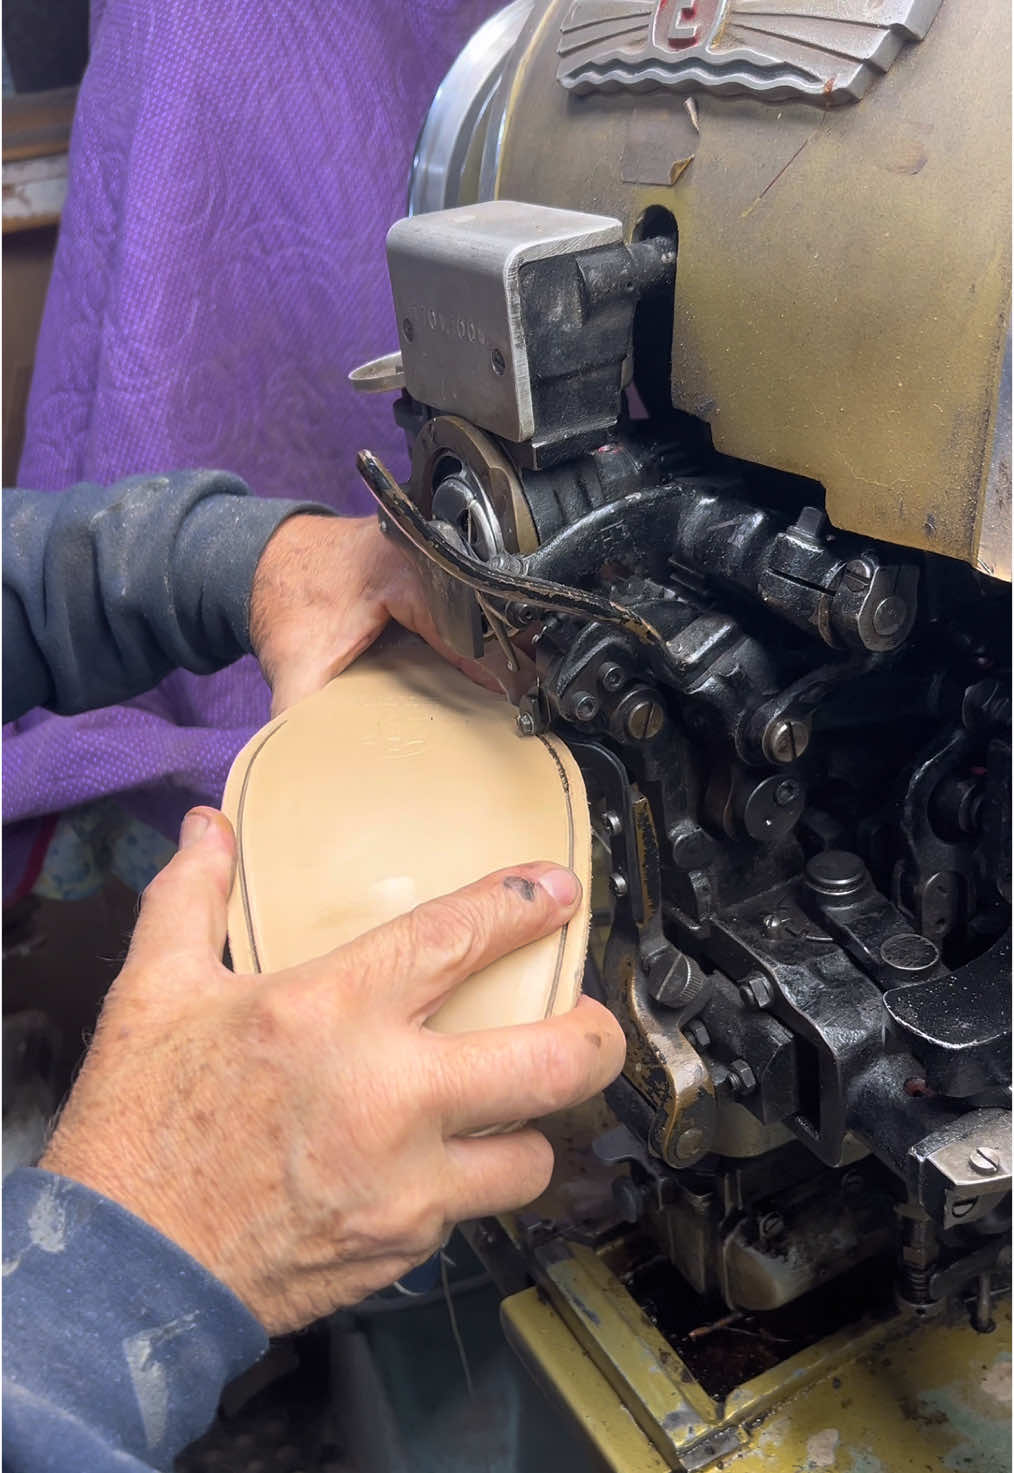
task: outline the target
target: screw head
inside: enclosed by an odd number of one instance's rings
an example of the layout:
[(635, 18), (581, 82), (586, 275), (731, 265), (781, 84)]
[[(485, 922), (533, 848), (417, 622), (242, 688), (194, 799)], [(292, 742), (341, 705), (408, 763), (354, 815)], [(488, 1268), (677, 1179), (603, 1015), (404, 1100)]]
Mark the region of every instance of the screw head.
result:
[(880, 957), (883, 963), (898, 972), (914, 975), (930, 969), (936, 965), (940, 958), (939, 948), (932, 940), (917, 933), (899, 933), (885, 939), (880, 948)]
[(805, 879), (810, 888), (830, 898), (843, 898), (858, 892), (862, 887), (867, 877), (866, 867), (859, 856), (843, 850), (825, 850), (810, 859), (805, 868)]
[(650, 968), (647, 978), (647, 991), (660, 1005), (673, 1008), (682, 1006), (700, 992), (700, 975), (695, 976), (687, 956), (671, 949)]
[(663, 708), (659, 702), (649, 697), (643, 697), (632, 704), (626, 714), (625, 721), (625, 733), (633, 741), (645, 742), (652, 740), (661, 730), (665, 719)]
[(533, 717), (530, 713), (524, 712), (518, 715), (516, 719), (517, 728), (521, 735), (526, 736), (534, 735), (535, 731), (535, 722)]
[(698, 1128), (690, 1127), (682, 1132), (676, 1142), (675, 1154), (678, 1160), (687, 1161), (696, 1156), (701, 1150), (705, 1143), (705, 1136), (703, 1131)]
[(620, 872), (614, 872), (609, 879), (609, 887), (613, 895), (617, 898), (622, 898), (627, 895), (629, 888), (626, 878)]
[(494, 374), (501, 376), (505, 372), (506, 362), (502, 351), (498, 348), (493, 348), (491, 355), (491, 367)]
[(978, 1174), (985, 1176), (993, 1175), (1000, 1171), (1001, 1156), (998, 1148), (990, 1146), (983, 1146), (975, 1149), (970, 1155), (968, 1161), (968, 1166)]
[(890, 637), (898, 633), (904, 626), (908, 617), (908, 606), (902, 598), (892, 595), (881, 600), (874, 611), (872, 621), (875, 632), (882, 637)]
[(594, 696), (586, 692), (578, 692), (573, 699), (571, 707), (575, 719), (581, 722), (588, 722), (594, 719), (598, 712), (599, 704)]
[(785, 1231), (785, 1223), (780, 1213), (772, 1211), (763, 1215), (758, 1222), (758, 1227), (761, 1235), (765, 1238), (771, 1239), (779, 1236)]
[(598, 679), (603, 689), (609, 693), (616, 693), (626, 681), (626, 673), (620, 665), (614, 662), (608, 662), (599, 667)]
[(785, 779), (778, 783), (774, 790), (774, 800), (779, 807), (786, 807), (793, 803), (799, 795), (799, 783), (793, 779)]
[(863, 559), (856, 559), (851, 561), (846, 565), (845, 574), (860, 583), (869, 583), (874, 575), (870, 563)]
[(804, 753), (809, 743), (810, 731), (808, 723), (800, 719), (776, 718), (768, 724), (763, 734), (762, 747), (764, 754), (770, 762), (783, 765), (793, 762)]

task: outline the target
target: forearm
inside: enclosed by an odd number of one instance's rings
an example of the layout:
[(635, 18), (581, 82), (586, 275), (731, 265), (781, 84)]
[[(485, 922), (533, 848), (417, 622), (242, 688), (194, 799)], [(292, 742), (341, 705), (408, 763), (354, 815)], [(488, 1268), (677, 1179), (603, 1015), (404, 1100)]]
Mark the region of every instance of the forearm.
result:
[(43, 1171), (24, 1169), (13, 1172), (4, 1184), (4, 1463), (24, 1473), (57, 1468), (86, 1468), (96, 1473), (170, 1467), (177, 1454), (207, 1428), (215, 1413), (223, 1386), (262, 1355), (268, 1341), (262, 1326), (224, 1285), (165, 1237), (121, 1207), (81, 1185)]
[(64, 714), (114, 703), (150, 688), (175, 667), (210, 674), (250, 650), (250, 597), (255, 569), (265, 546), (280, 523), (297, 511), (327, 511), (305, 503), (251, 498), (242, 480), (221, 471), (183, 471), (164, 476), (135, 476), (108, 488), (84, 484), (56, 494), (14, 490), (4, 491), (4, 720), (9, 720), (40, 704)]

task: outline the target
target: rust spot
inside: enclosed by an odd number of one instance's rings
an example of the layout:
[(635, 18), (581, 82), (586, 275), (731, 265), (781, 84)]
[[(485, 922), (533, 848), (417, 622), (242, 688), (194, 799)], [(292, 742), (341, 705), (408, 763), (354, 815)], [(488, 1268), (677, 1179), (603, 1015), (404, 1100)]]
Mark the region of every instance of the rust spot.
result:
[(516, 893), (524, 900), (530, 903), (534, 901), (536, 894), (536, 885), (525, 877), (511, 875), (502, 880), (504, 888)]

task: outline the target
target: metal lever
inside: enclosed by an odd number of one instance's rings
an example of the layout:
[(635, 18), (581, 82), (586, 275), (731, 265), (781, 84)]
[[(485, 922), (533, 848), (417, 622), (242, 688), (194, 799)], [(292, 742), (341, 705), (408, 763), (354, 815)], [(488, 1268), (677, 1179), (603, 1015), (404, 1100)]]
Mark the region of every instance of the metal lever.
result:
[(525, 560), (520, 557), (510, 559), (519, 571), (506, 571), (473, 558), (453, 547), (434, 525), (427, 520), (376, 455), (364, 450), (355, 457), (358, 471), (386, 517), (417, 550), (450, 577), (471, 587), (480, 598), (515, 601), (537, 608), (585, 620), (596, 620), (622, 629), (643, 644), (658, 651), (665, 662), (668, 658), (665, 639), (659, 630), (637, 612), (606, 597), (545, 580), (529, 577), (524, 573)]

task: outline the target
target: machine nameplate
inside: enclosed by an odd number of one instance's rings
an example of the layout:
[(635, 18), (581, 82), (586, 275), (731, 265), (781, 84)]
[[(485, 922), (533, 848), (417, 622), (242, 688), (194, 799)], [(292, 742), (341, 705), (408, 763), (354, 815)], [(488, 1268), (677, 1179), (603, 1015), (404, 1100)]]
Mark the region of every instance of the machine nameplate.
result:
[(561, 59), (557, 76), (563, 86), (576, 92), (623, 89), (758, 95), (773, 101), (797, 100), (826, 105), (859, 101), (876, 77), (888, 70), (906, 42), (923, 39), (939, 8), (940, 0), (758, 0), (575, 0), (563, 19), (558, 50)]

